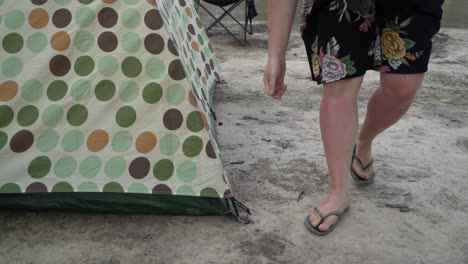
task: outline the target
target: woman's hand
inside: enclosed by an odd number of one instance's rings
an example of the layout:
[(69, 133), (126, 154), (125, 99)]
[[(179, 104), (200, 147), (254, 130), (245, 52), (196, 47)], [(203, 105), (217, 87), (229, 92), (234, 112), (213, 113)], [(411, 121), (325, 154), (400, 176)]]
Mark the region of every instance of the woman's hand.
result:
[(284, 84), (284, 80), (286, 68), (286, 64), (284, 56), (269, 56), (267, 64), (265, 69), (263, 81), (265, 90), (268, 95), (275, 99), (280, 99), (287, 89), (287, 85)]

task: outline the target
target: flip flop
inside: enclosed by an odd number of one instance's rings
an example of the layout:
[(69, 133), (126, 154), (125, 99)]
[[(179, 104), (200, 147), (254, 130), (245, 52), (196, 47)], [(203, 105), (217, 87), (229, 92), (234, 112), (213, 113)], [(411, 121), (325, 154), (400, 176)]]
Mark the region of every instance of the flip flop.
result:
[(368, 169), (373, 165), (374, 159), (372, 158), (369, 162), (369, 163), (364, 166), (362, 161), (357, 157), (355, 153), (356, 151), (356, 146), (355, 144), (353, 151), (352, 159), (351, 164), (351, 169), (350, 167), (352, 177), (358, 184), (363, 185), (369, 185), (373, 182), (375, 177), (375, 173), (373, 169), (371, 174), (370, 174), (368, 179), (365, 179), (361, 177), (353, 170), (353, 166), (352, 166), (354, 159), (358, 161), (358, 162), (361, 167), (362, 171), (368, 173)]
[[(342, 211), (333, 211), (329, 213), (324, 216), (320, 210), (316, 207), (313, 208), (315, 212), (319, 215), (321, 219), (318, 225), (314, 227), (310, 221), (310, 215), (306, 216), (305, 222), (304, 223), (306, 228), (312, 233), (319, 236), (324, 236), (331, 232), (333, 230), (334, 230), (340, 219), (343, 214), (348, 211), (348, 210), (350, 206), (349, 205)], [(327, 217), (331, 216), (334, 215), (338, 216), (338, 218), (336, 222), (327, 229), (327, 230), (323, 231), (318, 228), (324, 221)]]

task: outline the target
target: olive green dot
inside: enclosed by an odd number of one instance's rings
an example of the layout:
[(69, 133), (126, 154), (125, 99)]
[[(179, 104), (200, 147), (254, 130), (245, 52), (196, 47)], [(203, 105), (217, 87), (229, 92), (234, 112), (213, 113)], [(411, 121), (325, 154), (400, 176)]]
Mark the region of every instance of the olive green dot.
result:
[(153, 170), (153, 174), (155, 178), (161, 181), (165, 181), (169, 179), (170, 179), (173, 174), (174, 170), (174, 166), (171, 160), (167, 159), (163, 159), (161, 160), (160, 160), (154, 165)]
[(9, 53), (16, 53), (20, 51), (23, 47), (24, 43), (24, 41), (21, 35), (17, 33), (10, 33), (3, 38), (2, 45), (5, 51)]
[(148, 84), (144, 87), (142, 96), (145, 102), (152, 104), (157, 103), (161, 99), (163, 92), (162, 87), (159, 85), (161, 84), (155, 83), (154, 82)]
[(36, 144), (37, 144), (37, 149), (41, 152), (45, 153), (50, 151), (54, 149), (58, 144), (59, 140), (59, 133), (53, 130), (45, 130), (39, 137)]
[(36, 107), (32, 105), (28, 105), (20, 109), (17, 116), (17, 121), (19, 125), (24, 127), (29, 126), (33, 124), (37, 121), (39, 115), (39, 111)]
[(81, 192), (99, 192), (99, 188), (98, 187), (95, 183), (91, 182), (82, 182), (78, 187), (78, 191)]
[(48, 40), (44, 33), (40, 32), (37, 32), (32, 34), (26, 39), (27, 44), (26, 44), (29, 50), (34, 53), (38, 53), (42, 51), (48, 44)]
[(6, 105), (2, 105), (1, 107), (0, 105), (0, 128), (2, 128), (7, 126), (10, 124), (14, 117), (14, 112), (12, 108), (10, 106)]
[(53, 104), (54, 105), (50, 105), (43, 111), (42, 115), (42, 119), (43, 123), (47, 126), (55, 126), (62, 120), (63, 116), (63, 110), (61, 106)]
[(62, 99), (63, 99), (67, 92), (68, 88), (67, 84), (65, 81), (61, 80), (57, 80), (50, 83), (47, 90), (47, 95), (50, 101), (58, 101)]
[(159, 146), (161, 153), (168, 155), (172, 155), (176, 152), (179, 147), (180, 143), (179, 138), (174, 134), (166, 134), (161, 140)]
[(42, 97), (44, 90), (42, 83), (38, 80), (29, 80), (22, 86), (21, 93), (22, 98), (27, 101), (32, 102), (36, 101)]
[(200, 192), (200, 196), (204, 197), (219, 198), (219, 194), (217, 193), (215, 189), (208, 187), (206, 188), (205, 188)]
[(123, 106), (117, 111), (116, 116), (116, 121), (119, 126), (126, 128), (126, 127), (130, 127), (136, 120), (136, 112), (133, 107), (129, 106)]
[(140, 50), (142, 43), (141, 37), (137, 34), (133, 32), (128, 32), (123, 35), (121, 43), (124, 50), (130, 53), (134, 53)]
[(132, 144), (133, 142), (133, 138), (131, 133), (127, 131), (119, 131), (113, 136), (111, 144), (113, 151), (118, 152), (123, 152), (128, 150)]
[(92, 178), (98, 175), (98, 174), (101, 169), (102, 165), (100, 158), (96, 156), (89, 156), (91, 157), (87, 157), (85, 160), (84, 159), (80, 165), (79, 172), (80, 170), (80, 175), (86, 178)]
[[(76, 13), (75, 18), (76, 23), (81, 27), (83, 28), (88, 26), (92, 24), (96, 18), (94, 12), (92, 8), (88, 7), (80, 7)], [(85, 2), (81, 0), (80, 0), (80, 2)]]
[(52, 189), (52, 192), (73, 192), (74, 190), (72, 186), (69, 183), (65, 182), (60, 182), (56, 184), (55, 184)]
[(118, 193), (124, 192), (124, 191), (121, 185), (115, 182), (109, 182), (111, 183), (107, 183), (103, 188), (103, 192), (120, 192)]
[(91, 3), (95, 0), (79, 0), (80, 3), (86, 5)]
[(37, 179), (45, 177), (49, 172), (51, 168), (51, 163), (50, 159), (46, 156), (40, 156), (31, 161), (31, 162), (28, 167), (28, 172), (31, 177)]
[(86, 76), (92, 73), (94, 69), (95, 65), (94, 60), (89, 56), (81, 56), (75, 61), (74, 68), (76, 73), (80, 76)]
[(114, 75), (117, 71), (119, 66), (118, 62), (116, 58), (110, 55), (106, 55), (99, 60), (98, 65), (98, 71), (104, 76), (110, 76)]
[(122, 63), (122, 71), (126, 77), (133, 78), (138, 76), (142, 71), (142, 65), (139, 59), (135, 57), (128, 57), (124, 59)]
[(195, 163), (191, 160), (187, 160), (183, 162), (177, 167), (177, 176), (181, 181), (185, 182), (189, 182), (193, 180), (197, 175), (197, 167)]
[(203, 147), (203, 142), (201, 138), (197, 136), (190, 136), (184, 141), (182, 149), (183, 149), (183, 153), (188, 157), (194, 157), (198, 155), (202, 151)]
[(108, 161), (105, 166), (104, 170), (106, 175), (111, 178), (117, 178), (121, 176), (124, 172), (126, 168), (126, 163), (125, 159), (119, 156), (115, 156), (108, 160)]
[(180, 84), (176, 83), (168, 87), (165, 96), (166, 100), (172, 105), (178, 105), (182, 103), (184, 101), (185, 97), (185, 88)]
[(79, 31), (74, 38), (73, 42), (75, 47), (78, 51), (85, 52), (86, 52), (92, 49), (94, 45), (94, 37), (91, 33), (84, 31)]
[(76, 162), (73, 157), (69, 156), (65, 156), (60, 159), (55, 163), (54, 170), (55, 175), (60, 178), (65, 178), (70, 176), (75, 172), (76, 166)]
[(22, 62), (19, 58), (15, 57), (10, 57), (3, 61), (2, 66), (2, 74), (6, 77), (14, 77), (18, 76), (21, 72), (23, 67), (23, 63)]
[(101, 80), (96, 86), (95, 91), (95, 95), (98, 100), (103, 101), (107, 101), (111, 100), (114, 96), (116, 92), (116, 88), (114, 83), (112, 81), (108, 80)]
[(193, 132), (197, 132), (201, 131), (204, 127), (203, 118), (202, 120), (201, 112), (199, 111), (193, 111), (187, 116), (186, 123), (188, 129)]
[(88, 112), (87, 108), (83, 105), (79, 104), (73, 106), (68, 110), (67, 115), (67, 119), (70, 125), (75, 126), (79, 126), (83, 124), (87, 120), (88, 116)]
[(75, 129), (67, 132), (64, 136), (61, 143), (62, 144), (62, 148), (67, 152), (72, 152), (78, 150), (83, 144), (85, 136), (81, 130)]
[(24, 25), (25, 20), (25, 16), (23, 12), (19, 10), (11, 10), (10, 12), (6, 14), (5, 20), (5, 24), (8, 29), (12, 29), (13, 30), (18, 29)]
[(127, 81), (122, 84), (119, 91), (119, 96), (121, 100), (125, 102), (129, 102), (133, 101), (138, 98), (139, 92), (139, 87), (137, 83), (133, 81)]
[(5, 146), (8, 141), (8, 136), (5, 132), (1, 131), (0, 132), (0, 150), (2, 150), (4, 146)]
[(140, 25), (142, 19), (141, 15), (137, 9), (131, 8), (127, 8), (125, 12), (123, 13), (122, 18), (122, 22), (124, 26), (130, 29), (134, 29)]
[(4, 184), (1, 188), (0, 186), (0, 193), (21, 193), (21, 189), (17, 184), (11, 183), (6, 183), (8, 184)]
[(91, 82), (88, 80), (77, 80), (73, 85), (71, 91), (71, 96), (74, 100), (79, 101), (85, 100), (91, 97), (92, 95), (92, 91)]

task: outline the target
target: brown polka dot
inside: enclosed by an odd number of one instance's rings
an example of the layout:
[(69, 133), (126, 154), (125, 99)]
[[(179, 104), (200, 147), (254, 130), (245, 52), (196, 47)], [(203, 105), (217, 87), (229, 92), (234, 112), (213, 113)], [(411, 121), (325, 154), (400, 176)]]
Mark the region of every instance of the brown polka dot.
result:
[(41, 8), (37, 8), (33, 10), (32, 10), (30, 14), (28, 19), (29, 23), (33, 28), (38, 29), (44, 28), (48, 23), (49, 19), (49, 17), (48, 13), (45, 9)]
[(191, 10), (190, 7), (186, 7), (185, 10), (186, 13), (188, 17), (192, 18), (193, 15)]
[(49, 68), (51, 72), (52, 73), (56, 76), (62, 76), (66, 75), (69, 71), (71, 67), (71, 65), (70, 61), (66, 56), (62, 55), (55, 55), (51, 60), (49, 64)]
[(179, 4), (183, 7), (187, 5), (186, 4), (185, 0), (179, 0)]
[(175, 59), (170, 63), (168, 68), (168, 72), (171, 78), (175, 80), (181, 80), (185, 78), (185, 73), (180, 60), (179, 59)]
[(118, 43), (118, 40), (115, 34), (111, 32), (107, 31), (109, 32), (103, 32), (98, 38), (98, 45), (101, 49), (102, 50), (106, 52), (110, 52), (114, 51), (117, 47)]
[(20, 153), (24, 152), (30, 148), (33, 143), (34, 139), (34, 137), (31, 131), (26, 130), (22, 130), (18, 132), (11, 138), (10, 143), (10, 147), (13, 152)]
[(192, 91), (190, 91), (189, 94), (189, 100), (190, 104), (194, 106), (195, 108), (197, 105), (197, 100), (194, 95)]
[(69, 34), (63, 31), (58, 31), (60, 32), (57, 32), (52, 36), (50, 41), (51, 47), (55, 50), (59, 51), (63, 51), (67, 49), (70, 45), (71, 40)]
[(207, 84), (207, 80), (205, 76), (202, 76), (201, 81), (202, 79), (202, 83), (206, 86)]
[(201, 57), (204, 63), (206, 60), (206, 59), (205, 55), (203, 51), (201, 51)]
[(25, 192), (28, 193), (44, 193), (48, 192), (46, 185), (40, 182), (33, 182), (35, 183), (31, 183), (26, 189)]
[(104, 149), (107, 145), (109, 141), (109, 136), (107, 132), (103, 130), (94, 130), (88, 137), (87, 142), (87, 146), (90, 151), (94, 152), (98, 152)]
[(145, 16), (144, 20), (146, 25), (149, 29), (156, 30), (160, 29), (163, 25), (163, 21), (160, 14), (158, 10), (152, 9), (145, 14)]
[(135, 146), (137, 150), (141, 153), (148, 153), (153, 150), (157, 143), (157, 139), (155, 135), (151, 132), (147, 131), (142, 133), (138, 136), (138, 137), (135, 143)]
[(131, 162), (129, 166), (129, 172), (132, 177), (136, 179), (142, 179), (147, 176), (148, 173), (150, 169), (150, 163), (148, 159), (144, 157), (138, 157)]
[(199, 52), (199, 47), (197, 42), (193, 41), (192, 41), (191, 45), (192, 49), (198, 52)]
[(111, 4), (115, 2), (117, 1), (115, 0), (101, 0), (105, 3)]
[(213, 59), (210, 59), (209, 63), (212, 70), (214, 70), (214, 63)]
[(211, 69), (209, 64), (207, 62), (205, 65), (206, 72), (207, 70), (208, 75), (211, 75)]
[(202, 120), (203, 123), (206, 130), (208, 131), (210, 128), (209, 123), (207, 119), (205, 114), (202, 112), (200, 112)]
[(179, 55), (178, 54), (177, 48), (176, 48), (172, 39), (171, 37), (168, 41), (168, 48), (171, 53), (175, 55)]
[(188, 27), (188, 31), (193, 35), (195, 35), (196, 34), (194, 26), (191, 24), (189, 24)]
[(47, 2), (47, 0), (31, 0), (32, 3), (36, 5), (41, 5)]
[(12, 81), (6, 81), (0, 84), (0, 101), (2, 101), (4, 102), (12, 100), (17, 94), (18, 90), (18, 85), (16, 82)]
[(152, 54), (154, 54), (156, 55), (161, 53), (164, 49), (164, 40), (159, 34), (153, 33), (154, 34), (150, 34), (145, 38), (144, 43), (146, 50)]
[(168, 109), (170, 110), (166, 111), (163, 117), (163, 122), (166, 128), (170, 130), (175, 130), (179, 128), (182, 125), (183, 121), (183, 116), (181, 112), (179, 110), (175, 109)]
[(208, 157), (213, 158), (211, 159), (216, 159), (217, 157), (215, 152), (212, 146), (211, 141), (210, 139), (206, 145), (205, 151)]
[(172, 195), (172, 191), (167, 185), (163, 184), (159, 184), (155, 186), (152, 191), (153, 194), (170, 195)]
[(183, 32), (181, 28), (180, 27), (178, 28), (180, 39), (181, 37), (182, 41), (185, 41), (185, 37)]
[(149, 4), (153, 6), (155, 6), (155, 0), (146, 0), (148, 4)]
[(197, 74), (200, 78), (202, 73), (201, 72), (201, 71), (197, 68)]
[(98, 14), (98, 20), (102, 27), (107, 28), (111, 28), (116, 25), (116, 24), (118, 20), (118, 14), (114, 9), (109, 7), (104, 7), (106, 8), (101, 9), (99, 13)]
[(69, 25), (70, 21), (71, 23), (72, 16), (71, 12), (67, 9), (64, 8), (60, 9), (59, 9), (55, 12), (54, 13), (52, 19), (53, 24), (58, 28), (63, 28)]

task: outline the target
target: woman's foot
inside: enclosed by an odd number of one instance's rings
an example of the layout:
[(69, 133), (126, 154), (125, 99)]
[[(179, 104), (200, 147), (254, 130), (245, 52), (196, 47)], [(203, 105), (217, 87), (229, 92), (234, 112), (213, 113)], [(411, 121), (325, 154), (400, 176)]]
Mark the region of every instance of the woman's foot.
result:
[(356, 145), (355, 150), (354, 157), (352, 161), (352, 169), (356, 176), (360, 178), (364, 181), (368, 181), (375, 173), (372, 164), (373, 159), (372, 156), (372, 147), (371, 149), (372, 144), (363, 143), (358, 141)]
[[(337, 195), (331, 194), (318, 208), (320, 212), (324, 215), (334, 211), (343, 212), (347, 208), (348, 208), (350, 204), (350, 200), (348, 194), (341, 194)], [(339, 216), (335, 215), (332, 215), (324, 219), (323, 223), (319, 224), (322, 219), (318, 212), (312, 210), (309, 218), (312, 226), (317, 227), (321, 231), (327, 231), (331, 227), (337, 223)]]

